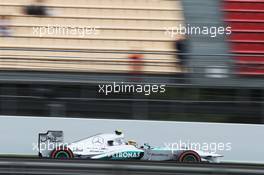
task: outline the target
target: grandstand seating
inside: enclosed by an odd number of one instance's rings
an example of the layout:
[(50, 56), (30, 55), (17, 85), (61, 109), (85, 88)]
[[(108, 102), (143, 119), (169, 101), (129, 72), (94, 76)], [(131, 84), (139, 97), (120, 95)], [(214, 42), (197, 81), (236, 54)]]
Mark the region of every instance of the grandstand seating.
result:
[[(14, 34), (10, 37), (0, 37), (0, 47), (4, 48), (0, 54), (0, 69), (51, 70), (65, 71), (108, 72), (110, 71), (117, 72), (129, 71), (128, 58), (128, 52), (135, 50), (137, 51), (156, 52), (144, 55), (145, 64), (144, 71), (151, 73), (169, 73), (181, 71), (175, 65), (175, 55), (155, 54), (157, 52), (168, 53), (174, 52), (174, 38), (165, 35), (165, 27), (173, 27), (184, 23), (184, 19), (180, 0), (171, 1), (169, 0), (102, 0), (98, 1), (90, 0), (48, 0), (46, 4), (53, 15), (42, 17), (27, 16), (22, 13), (22, 9), (32, 2), (29, 0), (0, 0), (0, 14), (7, 14), (11, 16), (12, 21), (11, 28)], [(90, 27), (97, 27), (97, 35), (88, 35), (84, 37), (76, 35), (46, 35), (40, 36), (35, 34), (33, 28), (46, 26), (77, 27), (75, 28)], [(124, 54), (110, 53), (119, 51)]]
[[(241, 55), (235, 57), (237, 68), (238, 73), (242, 75), (264, 75), (264, 22), (264, 0), (224, 0), (225, 21), (232, 27), (232, 34), (229, 40), (231, 43), (232, 52)], [(248, 55), (242, 55), (246, 53)]]

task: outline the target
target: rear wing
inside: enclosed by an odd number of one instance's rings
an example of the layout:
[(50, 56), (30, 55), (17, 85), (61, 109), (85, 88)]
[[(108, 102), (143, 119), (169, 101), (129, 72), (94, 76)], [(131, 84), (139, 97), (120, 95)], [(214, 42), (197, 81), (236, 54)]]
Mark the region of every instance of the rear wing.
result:
[(42, 157), (49, 157), (51, 152), (56, 148), (64, 143), (64, 138), (63, 131), (48, 131), (45, 133), (39, 133), (38, 142), (38, 146), (39, 156)]

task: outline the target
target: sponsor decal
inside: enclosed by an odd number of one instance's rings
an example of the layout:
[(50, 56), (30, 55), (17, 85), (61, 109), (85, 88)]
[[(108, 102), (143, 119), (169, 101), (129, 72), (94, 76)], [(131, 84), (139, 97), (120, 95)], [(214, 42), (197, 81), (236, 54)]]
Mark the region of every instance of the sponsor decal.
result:
[(139, 158), (141, 156), (140, 153), (141, 152), (122, 152), (114, 154), (113, 153), (112, 158), (116, 159), (114, 158)]
[(99, 136), (95, 137), (92, 139), (92, 144), (98, 146), (100, 146), (104, 144), (104, 139), (101, 137), (97, 137)]

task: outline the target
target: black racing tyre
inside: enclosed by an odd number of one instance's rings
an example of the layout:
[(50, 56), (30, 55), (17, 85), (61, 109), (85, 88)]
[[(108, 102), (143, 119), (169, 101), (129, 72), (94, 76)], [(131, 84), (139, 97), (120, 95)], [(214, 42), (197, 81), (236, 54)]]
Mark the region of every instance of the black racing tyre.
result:
[(178, 161), (182, 163), (197, 163), (201, 162), (201, 158), (199, 154), (198, 153), (194, 151), (189, 150), (187, 151), (182, 152), (179, 156)]

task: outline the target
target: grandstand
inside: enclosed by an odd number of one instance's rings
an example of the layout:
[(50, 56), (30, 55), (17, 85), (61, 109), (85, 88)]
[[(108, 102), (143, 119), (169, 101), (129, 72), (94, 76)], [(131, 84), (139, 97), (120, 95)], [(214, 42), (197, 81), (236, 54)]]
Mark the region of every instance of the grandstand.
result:
[[(205, 0), (201, 1), (193, 0), (100, 0), (96, 1), (88, 0), (45, 0), (45, 5), (49, 10), (49, 15), (43, 16), (35, 16), (25, 15), (22, 10), (34, 0), (0, 0), (0, 15), (9, 15), (11, 20), (11, 36), (0, 38), (0, 114), (5, 115), (77, 117), (164, 120), (246, 123), (263, 123), (264, 109), (263, 103), (264, 95), (263, 89), (264, 85), (263, 77), (255, 76), (239, 76), (242, 75), (263, 75), (263, 29), (263, 0)], [(231, 26), (233, 34), (227, 41), (225, 35), (212, 38), (208, 35), (189, 35), (187, 51), (180, 52), (187, 55), (186, 65), (188, 74), (176, 74), (183, 70), (174, 63), (180, 60), (175, 58), (175, 39), (165, 34), (166, 28), (178, 26), (181, 24), (193, 26), (208, 27)], [(125, 82), (133, 84), (166, 84), (166, 93), (147, 96), (131, 93), (104, 95), (98, 93), (98, 85), (113, 82)], [(34, 29), (39, 29), (50, 26), (71, 27), (75, 28), (94, 27), (96, 34), (84, 36), (59, 34), (36, 34)], [(131, 77), (128, 73), (133, 69), (132, 55), (141, 52), (144, 58), (144, 75)]]
[[(128, 72), (130, 69), (128, 57), (132, 52), (144, 52), (144, 72), (162, 74), (179, 72), (182, 70), (175, 65), (175, 55), (169, 53), (175, 53), (174, 45), (175, 39), (165, 35), (165, 28), (184, 24), (184, 17), (180, 0), (173, 1), (165, 0), (135, 0), (131, 1), (115, 0), (102, 0), (98, 1), (88, 0), (50, 0), (45, 4), (51, 11), (53, 15), (39, 17), (26, 15), (22, 13), (24, 7), (32, 2), (28, 0), (1, 0), (0, 4), (1, 14), (11, 16), (11, 29), (14, 33), (9, 37), (0, 37), (0, 42), (1, 52), (0, 56), (1, 60), (0, 68), (8, 70), (26, 70), (49, 71), (97, 72)], [(32, 30), (38, 28), (52, 26), (80, 28), (88, 27), (97, 28), (97, 34), (83, 37), (70, 35), (44, 35), (40, 37)]]
[(235, 61), (237, 66), (236, 70), (238, 74), (243, 75), (264, 75), (264, 68), (263, 70), (264, 58), (263, 56), (264, 52), (264, 0), (225, 0), (224, 2), (225, 20), (232, 28), (233, 33), (229, 39), (231, 43), (231, 52), (240, 55), (235, 57)]

